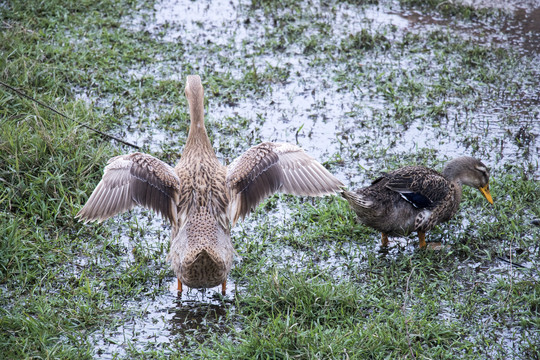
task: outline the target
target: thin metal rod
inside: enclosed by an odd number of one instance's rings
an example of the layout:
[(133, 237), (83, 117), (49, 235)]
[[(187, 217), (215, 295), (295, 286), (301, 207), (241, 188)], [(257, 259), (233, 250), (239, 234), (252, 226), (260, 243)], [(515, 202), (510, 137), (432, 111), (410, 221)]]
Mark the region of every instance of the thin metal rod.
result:
[(65, 118), (74, 122), (81, 126), (97, 133), (104, 137), (110, 138), (117, 141), (136, 149), (140, 149), (140, 147), (136, 145), (116, 137), (105, 133), (101, 131), (91, 127), (72, 118), (71, 118), (55, 109), (44, 103), (30, 96), (25, 94), (21, 91), (1, 81), (0, 80), (0, 84), (16, 93), (21, 96), (34, 102)]

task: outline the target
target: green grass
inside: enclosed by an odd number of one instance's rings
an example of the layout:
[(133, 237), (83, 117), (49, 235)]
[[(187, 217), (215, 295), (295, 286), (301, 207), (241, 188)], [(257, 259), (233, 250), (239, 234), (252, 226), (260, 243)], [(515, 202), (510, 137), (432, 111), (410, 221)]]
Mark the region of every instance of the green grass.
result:
[[(458, 150), (481, 158), (491, 165), (493, 207), (474, 189), (465, 189), (463, 203), (455, 218), (428, 233), (427, 240), (449, 246), (439, 252), (418, 250), (415, 235), (386, 251), (379, 250), (380, 234), (358, 223), (345, 201), (339, 198), (313, 199), (282, 195), (269, 198), (244, 222), (233, 228), (233, 240), (239, 255), (229, 278), (237, 287), (235, 298), (222, 299), (210, 292), (195, 301), (175, 298), (168, 290), (174, 279), (166, 259), (169, 229), (147, 211), (124, 214), (100, 225), (84, 225), (73, 218), (101, 177), (108, 157), (134, 151), (22, 98), (0, 85), (0, 350), (5, 359), (176, 358), (437, 359), (540, 358), (540, 289), (539, 280), (540, 194), (536, 148), (538, 109), (539, 68), (533, 57), (515, 50), (486, 44), (473, 37), (466, 41), (455, 27), (409, 30), (363, 20), (350, 30), (335, 16), (345, 9), (352, 20), (370, 6), (387, 10), (398, 5), (382, 1), (336, 1), (314, 7), (303, 1), (254, 1), (237, 7), (240, 16), (226, 29), (201, 26), (191, 34), (167, 40), (180, 27), (176, 22), (145, 31), (137, 23), (153, 24), (154, 1), (24, 1), (0, 6), (0, 80), (48, 104), (81, 123), (133, 141), (172, 165), (178, 160), (188, 131), (187, 105), (183, 93), (185, 75), (200, 72), (205, 89), (209, 133), (219, 155), (228, 161), (256, 142), (289, 136), (315, 148), (328, 146), (315, 156), (352, 188), (368, 183), (381, 172), (414, 162), (439, 169)], [(446, 1), (400, 1), (401, 6), (468, 23), (480, 18), (498, 22), (498, 11), (474, 9)], [(309, 121), (294, 111), (295, 99), (313, 96)], [(336, 124), (330, 142), (318, 144), (317, 125)], [(407, 133), (428, 128), (435, 138), (424, 147)], [(285, 125), (268, 124), (277, 112)], [(345, 113), (332, 113), (339, 105), (343, 98)], [(292, 86), (295, 94), (284, 97), (281, 93)]]
[(448, 18), (455, 17), (468, 20), (473, 20), (479, 18), (485, 18), (501, 13), (498, 9), (489, 7), (482, 3), (481, 3), (476, 7), (465, 3), (441, 0), (429, 0), (425, 1), (421, 0), (399, 0), (400, 4), (420, 9), (427, 12), (434, 12), (442, 15)]

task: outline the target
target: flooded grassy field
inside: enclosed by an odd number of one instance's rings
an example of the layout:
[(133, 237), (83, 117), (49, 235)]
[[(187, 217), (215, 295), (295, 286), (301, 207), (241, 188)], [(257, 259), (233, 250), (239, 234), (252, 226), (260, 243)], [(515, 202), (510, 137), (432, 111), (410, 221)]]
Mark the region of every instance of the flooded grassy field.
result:
[(109, 157), (136, 150), (101, 136), (22, 97), (0, 84), (0, 325), (0, 350), (6, 358), (150, 359), (165, 358), (252, 358), (383, 359), (387, 358), (540, 359), (540, 2), (532, 0), (496, 1), (382, 0), (313, 2), (252, 0), (156, 1), (28, 1), (0, 3), (0, 81), (50, 105), (75, 120), (126, 140), (172, 165), (178, 161), (190, 127), (184, 91), (186, 75), (199, 73), (204, 84), (206, 125), (219, 159), (226, 164), (260, 141), (289, 142), (301, 146), (352, 189), (367, 185), (382, 172), (415, 163), (441, 170), (447, 161), (462, 154), (478, 157), (491, 169), (492, 207), (474, 190), (466, 187), (458, 215), (427, 234), (427, 240), (440, 250), (419, 250), (416, 236), (391, 239), (389, 250), (380, 247), (380, 234), (358, 223), (345, 201), (337, 197), (318, 199), (276, 195), (264, 202), (252, 215), (231, 230), (237, 254), (225, 296), (217, 289), (176, 291), (176, 279), (166, 260), (170, 227), (154, 213), (138, 209), (99, 224), (80, 224), (74, 217), (96, 185)]

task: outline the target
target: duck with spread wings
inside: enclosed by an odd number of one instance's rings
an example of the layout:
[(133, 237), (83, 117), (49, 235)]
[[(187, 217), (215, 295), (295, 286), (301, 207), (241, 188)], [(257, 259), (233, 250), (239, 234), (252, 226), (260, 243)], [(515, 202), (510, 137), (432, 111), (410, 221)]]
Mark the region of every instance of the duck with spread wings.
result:
[(199, 75), (187, 76), (185, 92), (189, 106), (191, 123), (187, 140), (179, 163), (173, 168), (164, 162), (150, 155), (138, 152), (111, 158), (104, 170), (103, 177), (77, 216), (84, 221), (101, 221), (138, 206), (154, 210), (170, 221), (172, 229), (168, 259), (178, 279), (178, 289), (182, 292), (182, 284), (194, 288), (208, 288), (220, 285), (225, 294), (227, 276), (230, 271), (235, 253), (230, 236), (230, 226), (250, 213), (262, 200), (276, 192), (305, 196), (322, 196), (340, 192), (343, 184), (314, 159), (297, 146), (285, 143), (265, 142), (252, 147), (226, 167), (219, 162), (208, 137), (204, 122), (203, 88)]

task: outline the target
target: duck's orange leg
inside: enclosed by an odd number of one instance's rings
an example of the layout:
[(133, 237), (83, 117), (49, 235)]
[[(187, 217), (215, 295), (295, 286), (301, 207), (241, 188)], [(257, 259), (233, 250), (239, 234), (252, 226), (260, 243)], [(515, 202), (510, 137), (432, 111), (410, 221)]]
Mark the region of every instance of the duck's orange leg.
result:
[(222, 284), (222, 295), (225, 296), (226, 292), (226, 280), (224, 280), (224, 282)]
[(421, 248), (425, 248), (426, 246), (425, 236), (425, 232), (421, 231), (418, 231), (419, 243), (419, 247)]
[(180, 279), (177, 278), (178, 284), (178, 291), (180, 292), (184, 291), (182, 289), (182, 284), (180, 280)]
[(383, 248), (388, 246), (388, 241), (389, 243), (388, 237), (385, 233), (381, 233), (382, 235), (381, 239), (382, 243)]

